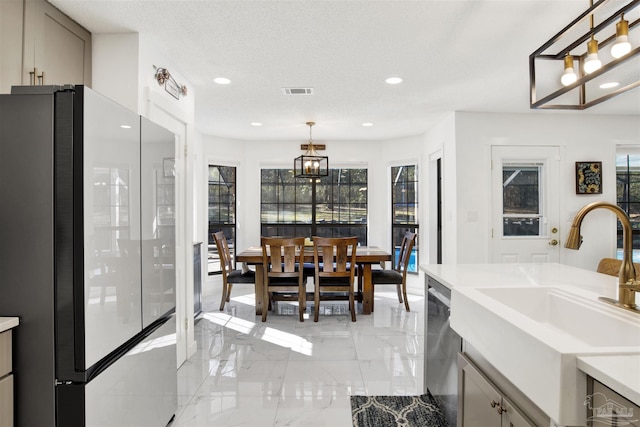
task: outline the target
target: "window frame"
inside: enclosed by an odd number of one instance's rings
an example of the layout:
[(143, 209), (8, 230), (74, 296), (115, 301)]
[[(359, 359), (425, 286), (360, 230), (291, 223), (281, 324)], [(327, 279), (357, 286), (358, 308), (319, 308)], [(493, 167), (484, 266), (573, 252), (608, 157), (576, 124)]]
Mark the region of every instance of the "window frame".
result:
[[(408, 231), (415, 232), (418, 236), (411, 251), (415, 253), (415, 262), (412, 262), (410, 257), (410, 264), (407, 270), (408, 274), (418, 274), (419, 256), (419, 170), (417, 164), (406, 164), (404, 165), (395, 165), (390, 167), (391, 177), (391, 251), (394, 258), (393, 264), (397, 265), (397, 259), (404, 234)], [(406, 194), (408, 188), (412, 188), (413, 197), (410, 200), (406, 199), (400, 202), (395, 201), (398, 194), (397, 187), (402, 184), (401, 194)], [(404, 210), (407, 220), (403, 221), (397, 221), (397, 213)], [(414, 209), (411, 217), (409, 207), (412, 204)], [(400, 206), (404, 206), (406, 209), (396, 209)], [(408, 174), (413, 179), (407, 179)], [(412, 217), (414, 221), (408, 220)], [(410, 175), (408, 170), (412, 171)], [(405, 168), (410, 168), (406, 171)]]
[[(208, 173), (207, 190), (208, 198), (207, 211), (208, 233), (208, 262), (207, 269), (208, 275), (212, 275), (221, 274), (221, 268), (218, 261), (218, 268), (216, 268), (216, 260), (220, 260), (213, 236), (214, 232), (223, 231), (228, 242), (231, 256), (235, 267), (236, 239), (237, 205), (237, 167), (217, 164), (209, 164), (207, 169)], [(219, 211), (227, 210), (227, 216), (218, 215), (215, 219), (218, 221), (212, 221), (211, 211), (212, 207), (212, 185), (219, 189), (224, 185), (233, 190), (225, 194), (228, 198), (227, 203), (217, 203), (221, 208)], [(212, 168), (218, 168), (217, 181), (212, 180)], [(227, 173), (220, 173), (220, 167), (229, 172)], [(219, 196), (218, 201), (223, 200)], [(224, 217), (228, 221), (222, 221)]]
[[(640, 155), (638, 151), (632, 152), (619, 152), (616, 155), (616, 203), (627, 215), (630, 219), (632, 224), (632, 235), (634, 260), (640, 259)], [(617, 222), (617, 246), (618, 258), (622, 257), (623, 228), (619, 220)], [(633, 187), (637, 188), (637, 198), (633, 188)]]
[[(290, 168), (262, 168), (260, 187), (260, 214), (261, 236), (283, 236), (310, 237), (314, 235), (326, 237), (338, 237), (357, 236), (361, 245), (367, 245), (368, 225), (368, 168), (330, 168), (328, 176), (313, 180), (296, 178)], [(358, 221), (351, 220), (358, 217)]]

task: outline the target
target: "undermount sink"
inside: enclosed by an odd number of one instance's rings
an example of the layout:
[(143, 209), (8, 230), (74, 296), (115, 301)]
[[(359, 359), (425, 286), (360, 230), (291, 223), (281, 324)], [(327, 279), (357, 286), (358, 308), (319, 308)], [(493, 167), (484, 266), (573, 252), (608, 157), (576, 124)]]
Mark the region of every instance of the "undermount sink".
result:
[(558, 288), (548, 287), (527, 287), (525, 288), (480, 288), (476, 290), (481, 293), (506, 306), (515, 309), (521, 314), (545, 327), (553, 330), (562, 334), (568, 334), (567, 339), (578, 340), (590, 346), (597, 347), (631, 347), (640, 348), (640, 315), (633, 318), (616, 307), (611, 307), (600, 301), (587, 299), (573, 293), (564, 291)]
[(583, 355), (624, 354), (640, 354), (640, 316), (598, 300), (596, 295), (592, 295), (577, 288), (545, 287), (534, 287), (488, 288), (457, 287), (452, 289), (451, 322), (452, 328), (559, 425), (584, 425), (585, 417), (584, 402), (586, 398), (586, 377), (577, 367), (577, 357)]

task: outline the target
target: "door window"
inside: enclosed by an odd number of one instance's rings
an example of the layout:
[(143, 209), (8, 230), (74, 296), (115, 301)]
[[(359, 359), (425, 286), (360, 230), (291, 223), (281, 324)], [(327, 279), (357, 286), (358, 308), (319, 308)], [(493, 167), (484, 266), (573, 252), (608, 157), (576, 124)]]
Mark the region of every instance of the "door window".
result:
[(503, 236), (542, 236), (542, 211), (541, 188), (542, 164), (514, 164), (504, 163), (503, 167), (502, 178), (503, 220)]

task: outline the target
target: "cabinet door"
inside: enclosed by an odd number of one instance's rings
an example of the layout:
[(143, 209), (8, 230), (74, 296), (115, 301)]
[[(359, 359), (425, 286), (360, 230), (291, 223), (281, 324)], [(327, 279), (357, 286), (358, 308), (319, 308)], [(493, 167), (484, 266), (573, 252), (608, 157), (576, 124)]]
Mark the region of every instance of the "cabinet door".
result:
[(589, 381), (593, 381), (593, 393), (589, 396), (588, 411), (588, 421), (590, 426), (597, 426), (602, 425), (640, 427), (640, 407), (606, 386), (599, 382), (589, 378)]
[(461, 370), (462, 376), (461, 382), (462, 384), (461, 402), (462, 408), (458, 415), (458, 427), (489, 427), (501, 425), (501, 414), (499, 413), (500, 405), (502, 400), (501, 396), (492, 386), (472, 365), (468, 364)]
[(14, 386), (13, 375), (8, 375), (0, 380), (0, 426), (13, 426), (13, 417), (14, 403), (13, 390)]
[(8, 374), (12, 371), (12, 330), (10, 329), (0, 333), (0, 378)]
[(504, 411), (502, 415), (502, 427), (535, 427), (535, 424), (532, 422), (523, 414), (507, 399), (503, 397), (502, 403), (502, 407)]
[(22, 69), (23, 41), (23, 0), (0, 0), (0, 93), (10, 93), (12, 86), (21, 84)]
[[(22, 85), (28, 85), (33, 83), (49, 85), (56, 84), (83, 84), (91, 87), (91, 34), (85, 29), (50, 4), (42, 0), (25, 0), (24, 18), (23, 63)], [(38, 69), (34, 75), (30, 74), (34, 69)]]

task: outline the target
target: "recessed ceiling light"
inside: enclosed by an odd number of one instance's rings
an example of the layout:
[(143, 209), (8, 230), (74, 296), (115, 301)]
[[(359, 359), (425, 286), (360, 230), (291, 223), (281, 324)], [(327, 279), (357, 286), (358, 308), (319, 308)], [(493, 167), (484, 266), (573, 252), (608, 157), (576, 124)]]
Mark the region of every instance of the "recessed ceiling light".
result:
[(129, 129), (132, 127), (129, 125), (121, 125), (120, 127), (124, 129)]
[(620, 83), (618, 82), (607, 82), (609, 83), (604, 83), (599, 86), (602, 89), (608, 89), (613, 88), (619, 86)]
[(213, 79), (214, 82), (221, 85), (227, 85), (231, 83), (231, 80), (227, 78), (223, 77), (218, 77)]
[(258, 127), (262, 126), (262, 123), (258, 122), (253, 122), (252, 121), (251, 126)]
[(369, 122), (362, 123), (362, 126), (365, 127), (372, 127), (373, 125), (374, 124), (370, 122)]
[(398, 77), (390, 77), (385, 80), (385, 83), (393, 85), (401, 83), (403, 81), (402, 78)]

